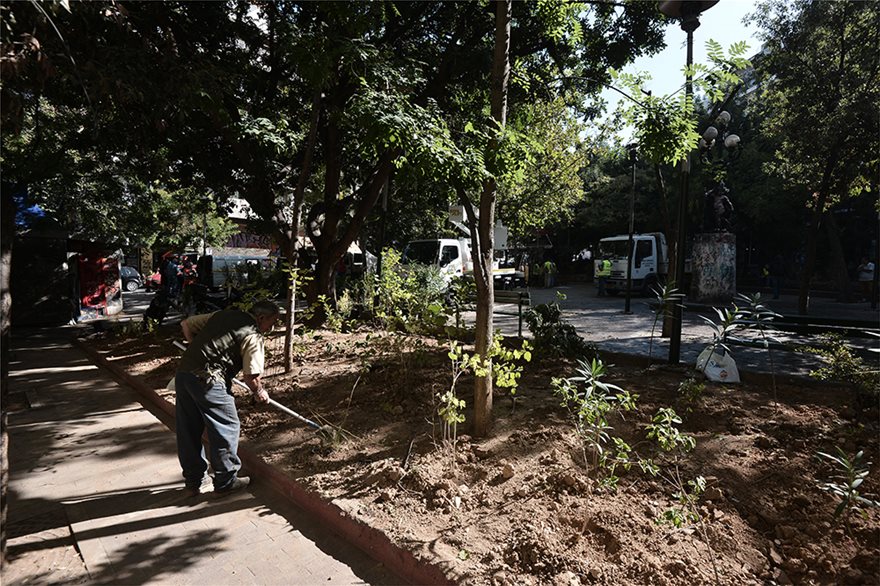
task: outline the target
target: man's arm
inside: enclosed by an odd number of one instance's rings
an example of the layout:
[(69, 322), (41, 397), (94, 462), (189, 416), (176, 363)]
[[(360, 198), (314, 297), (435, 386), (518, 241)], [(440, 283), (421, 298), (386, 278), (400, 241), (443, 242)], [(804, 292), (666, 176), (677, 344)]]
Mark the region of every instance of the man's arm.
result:
[(243, 381), (250, 389), (257, 403), (268, 403), (269, 399), (269, 396), (267, 392), (262, 386), (259, 373), (254, 375), (243, 375)]
[(248, 386), (252, 393), (256, 402), (261, 403), (267, 403), (270, 397), (263, 387), (260, 378), (264, 368), (265, 357), (262, 337), (258, 333), (245, 337), (241, 345), (243, 367), (242, 378), (244, 383)]
[(214, 313), (208, 314), (200, 314), (191, 316), (181, 322), (181, 327), (184, 338), (189, 344), (193, 339), (204, 326), (213, 314)]

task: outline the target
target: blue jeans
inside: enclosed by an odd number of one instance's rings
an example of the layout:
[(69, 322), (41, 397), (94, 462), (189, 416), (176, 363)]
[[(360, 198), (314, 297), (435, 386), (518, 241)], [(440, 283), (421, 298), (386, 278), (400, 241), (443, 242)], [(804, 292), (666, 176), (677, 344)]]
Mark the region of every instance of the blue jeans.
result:
[(179, 372), (175, 376), (176, 398), (176, 429), (178, 456), (187, 487), (199, 487), (208, 465), (201, 439), (203, 432), (207, 430), (210, 463), (214, 473), (214, 489), (224, 489), (232, 482), (241, 465), (237, 452), (240, 429), (240, 424), (233, 395), (228, 390), (224, 381), (204, 381), (191, 373)]

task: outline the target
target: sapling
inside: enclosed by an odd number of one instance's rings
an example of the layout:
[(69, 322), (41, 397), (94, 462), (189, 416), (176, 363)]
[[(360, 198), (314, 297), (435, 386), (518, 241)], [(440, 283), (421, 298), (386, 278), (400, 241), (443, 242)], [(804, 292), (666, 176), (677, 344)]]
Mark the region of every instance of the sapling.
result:
[(673, 282), (665, 283), (661, 286), (652, 288), (654, 295), (654, 303), (652, 308), (654, 315), (649, 342), (649, 359), (652, 358), (653, 341), (657, 324), (661, 316), (668, 317), (672, 315), (673, 308), (676, 306), (684, 307), (681, 302), (686, 295), (679, 293)]
[(726, 345), (727, 337), (734, 332), (742, 327), (741, 321), (744, 315), (735, 304), (731, 309), (725, 308), (726, 309), (713, 308), (718, 318), (717, 323), (711, 319), (701, 315), (700, 317), (712, 330), (713, 339), (708, 348), (709, 350), (708, 355), (703, 365), (702, 371), (704, 375), (714, 353), (720, 348), (730, 354), (730, 348)]
[(445, 392), (438, 395), (439, 403), (438, 414), (442, 422), (442, 437), (444, 444), (451, 445), (451, 456), (454, 467), (455, 464), (455, 449), (457, 438), (457, 425), (466, 421), (463, 412), (466, 405), (465, 401), (456, 397), (456, 386), (459, 379), (467, 370), (472, 357), (465, 353), (460, 345), (453, 343), (448, 354), (451, 363), (452, 377), (450, 388)]
[(738, 294), (736, 298), (745, 303), (745, 307), (741, 309), (743, 316), (749, 323), (748, 328), (755, 329), (760, 333), (763, 344), (767, 350), (770, 363), (772, 384), (774, 403), (774, 407), (778, 409), (777, 388), (774, 360), (770, 342), (774, 340), (768, 336), (767, 332), (775, 329), (772, 323), (774, 319), (781, 317), (781, 315), (774, 312), (761, 303), (761, 294), (757, 293), (753, 295)]
[(688, 521), (696, 524), (707, 546), (716, 581), (720, 583), (718, 571), (715, 561), (714, 551), (704, 522), (698, 507), (699, 500), (705, 490), (705, 479), (701, 476), (687, 480), (682, 476), (681, 465), (684, 455), (695, 448), (696, 440), (691, 436), (681, 433), (678, 426), (683, 422), (672, 408), (662, 408), (653, 416), (651, 424), (647, 426), (647, 437), (656, 441), (660, 449), (671, 457), (670, 467), (662, 469), (652, 462), (642, 466), (652, 474), (658, 475), (674, 487), (673, 497), (678, 501), (678, 507), (665, 512), (663, 518), (671, 522), (678, 528)]
[[(596, 479), (610, 487), (615, 487), (618, 479), (615, 473), (618, 465), (628, 470), (632, 462), (630, 458), (631, 448), (623, 439), (611, 436), (609, 432), (613, 429), (608, 422), (609, 415), (614, 412), (628, 411), (634, 408), (637, 395), (633, 395), (618, 386), (601, 380), (607, 373), (607, 366), (600, 359), (594, 359), (590, 362), (578, 360), (577, 376), (563, 379), (552, 379), (553, 391), (562, 398), (562, 406), (567, 408), (580, 441), (585, 464), (591, 466)], [(604, 477), (599, 476), (604, 471)]]
[(835, 469), (835, 473), (830, 477), (831, 482), (818, 482), (819, 488), (837, 497), (839, 501), (834, 512), (834, 519), (843, 518), (847, 533), (852, 536), (850, 521), (850, 513), (857, 513), (867, 518), (866, 508), (880, 507), (880, 502), (863, 496), (858, 490), (868, 475), (871, 462), (861, 463), (865, 452), (861, 449), (851, 458), (839, 447), (835, 447), (837, 455), (817, 451), (817, 457), (830, 463)]

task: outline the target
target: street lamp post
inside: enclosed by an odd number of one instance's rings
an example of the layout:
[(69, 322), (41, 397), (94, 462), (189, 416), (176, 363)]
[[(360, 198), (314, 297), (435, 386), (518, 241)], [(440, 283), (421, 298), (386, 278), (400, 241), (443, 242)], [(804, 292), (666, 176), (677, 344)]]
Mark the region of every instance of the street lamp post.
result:
[(632, 189), (630, 201), (629, 220), (628, 255), (627, 268), (627, 279), (624, 314), (631, 314), (631, 295), (632, 281), (634, 229), (634, 206), (636, 179), (636, 164), (637, 146), (634, 142), (627, 146), (632, 172)]
[[(660, 5), (659, 10), (667, 16), (679, 19), (681, 28), (687, 34), (686, 67), (686, 102), (691, 103), (693, 92), (691, 69), (693, 61), (693, 33), (700, 25), (699, 18), (700, 14), (715, 5), (719, 0), (665, 0)], [(687, 153), (681, 163), (680, 194), (677, 213), (677, 232), (675, 256), (676, 260), (674, 270), (673, 279), (676, 287), (681, 288), (684, 278), (685, 267), (686, 225), (689, 192), (690, 154)], [(682, 308), (680, 303), (673, 303), (669, 353), (668, 360), (670, 364), (678, 364), (680, 360), (681, 340)]]

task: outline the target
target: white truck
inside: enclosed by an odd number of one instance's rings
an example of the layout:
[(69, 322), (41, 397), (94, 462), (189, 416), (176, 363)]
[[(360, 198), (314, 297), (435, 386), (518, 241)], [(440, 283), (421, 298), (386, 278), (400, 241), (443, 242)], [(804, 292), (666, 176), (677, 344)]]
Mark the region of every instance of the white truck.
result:
[[(633, 235), (632, 274), (632, 290), (637, 291), (644, 295), (650, 294), (654, 286), (665, 281), (669, 270), (668, 250), (664, 234), (657, 232)], [(627, 274), (629, 254), (629, 234), (624, 234), (604, 238), (599, 241), (598, 253), (594, 255), (594, 264), (597, 272), (601, 261), (608, 260), (612, 263), (611, 274), (606, 283), (606, 292), (613, 295), (621, 291), (625, 292), (627, 287)]]
[[(447, 284), (459, 277), (473, 274), (474, 262), (470, 244), (470, 233), (466, 223), (465, 213), (462, 206), (451, 206), (449, 212), (449, 220), (464, 236), (456, 238), (446, 238), (417, 240), (409, 242), (403, 252), (403, 263), (414, 262), (438, 267)], [(495, 280), (496, 289), (512, 288), (521, 284), (524, 280), (524, 274), (512, 267), (500, 267), (497, 259), (493, 267), (493, 276)], [(499, 219), (494, 228), (495, 251), (506, 251), (508, 230)]]

